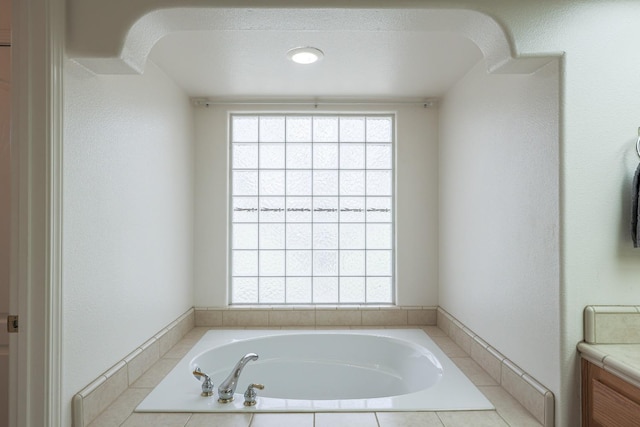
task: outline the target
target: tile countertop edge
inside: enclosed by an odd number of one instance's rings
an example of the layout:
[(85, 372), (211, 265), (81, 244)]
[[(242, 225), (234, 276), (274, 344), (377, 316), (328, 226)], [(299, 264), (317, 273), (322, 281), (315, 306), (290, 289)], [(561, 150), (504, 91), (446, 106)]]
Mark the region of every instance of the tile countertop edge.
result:
[[(596, 362), (606, 370), (637, 387), (640, 387), (640, 344), (591, 344), (584, 342), (580, 342), (577, 346), (578, 351), (582, 357), (593, 363)], [(629, 357), (629, 353), (633, 353), (634, 357)]]

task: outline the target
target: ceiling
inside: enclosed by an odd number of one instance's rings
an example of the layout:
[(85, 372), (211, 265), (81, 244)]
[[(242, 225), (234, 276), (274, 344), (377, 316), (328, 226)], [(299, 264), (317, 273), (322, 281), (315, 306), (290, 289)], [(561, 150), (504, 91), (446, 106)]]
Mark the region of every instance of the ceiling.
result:
[[(149, 58), (169, 75), (191, 97), (208, 97), (222, 99), (347, 98), (388, 99), (437, 97), (442, 95), (474, 65), (483, 57), (480, 49), (467, 38), (459, 34), (446, 32), (408, 31), (293, 31), (256, 29), (258, 30), (214, 30), (177, 32), (166, 35), (152, 49)], [(289, 49), (301, 46), (311, 46), (321, 49), (326, 57), (313, 65), (299, 65), (288, 60), (286, 54)]]

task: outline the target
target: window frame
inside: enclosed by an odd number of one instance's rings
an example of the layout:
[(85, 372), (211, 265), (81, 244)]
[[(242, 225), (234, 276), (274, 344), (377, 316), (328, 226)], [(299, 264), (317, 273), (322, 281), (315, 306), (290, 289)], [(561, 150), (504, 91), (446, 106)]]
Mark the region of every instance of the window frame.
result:
[[(255, 306), (283, 305), (287, 306), (316, 305), (320, 306), (363, 305), (395, 305), (397, 293), (396, 284), (396, 212), (397, 142), (397, 112), (372, 111), (346, 112), (314, 112), (296, 111), (292, 112), (256, 111), (243, 111), (235, 112), (229, 111), (227, 115), (227, 144), (228, 154), (227, 158), (228, 172), (228, 237), (227, 278), (228, 304), (235, 306)], [(282, 197), (287, 201), (287, 197), (293, 197), (286, 194), (286, 176), (288, 171), (304, 170), (308, 169), (289, 169), (286, 163), (287, 144), (292, 143), (287, 141), (286, 128), (286, 122), (288, 117), (308, 117), (313, 121), (316, 117), (341, 118), (363, 118), (365, 122), (365, 137), (363, 141), (344, 142), (339, 139), (331, 143), (337, 143), (339, 152), (342, 143), (349, 144), (375, 144), (376, 141), (366, 141), (366, 119), (379, 117), (391, 120), (391, 142), (381, 141), (377, 144), (390, 144), (391, 150), (390, 169), (377, 169), (390, 171), (391, 176), (390, 189), (391, 195), (387, 196), (390, 200), (390, 222), (386, 223), (390, 225), (391, 231), (391, 243), (390, 276), (367, 275), (366, 261), (367, 257), (367, 251), (377, 249), (368, 249), (365, 244), (363, 249), (365, 261), (365, 272), (361, 277), (365, 280), (364, 293), (364, 300), (357, 302), (340, 302), (340, 278), (354, 276), (342, 276), (339, 267), (336, 276), (316, 276), (312, 273), (309, 277), (312, 283), (311, 288), (310, 302), (287, 302), (286, 288), (287, 284), (287, 278), (299, 276), (287, 276), (286, 267), (283, 276), (261, 276), (259, 261), (257, 274), (253, 276), (257, 281), (257, 302), (233, 302), (233, 279), (243, 276), (234, 276), (233, 268), (234, 246), (234, 196), (243, 197), (234, 193), (234, 167), (233, 163), (234, 135), (233, 120), (237, 117), (254, 117), (258, 119), (258, 137), (256, 142), (243, 142), (248, 144), (256, 143), (260, 152), (260, 144), (265, 144), (260, 139), (260, 119), (266, 117), (276, 117), (285, 119), (285, 136), (283, 141), (271, 142), (275, 144), (284, 144), (285, 160), (282, 170), (285, 176), (285, 193)], [(284, 278), (284, 302), (260, 302), (260, 278), (279, 277)], [(313, 287), (314, 278), (335, 277), (338, 281), (337, 300), (329, 302), (314, 302)], [(367, 301), (367, 293), (366, 282), (369, 277), (390, 277), (390, 301)], [(367, 196), (365, 188), (365, 195), (353, 197), (363, 197), (365, 209), (363, 222), (355, 222), (364, 225), (366, 237), (367, 215)], [(362, 169), (351, 169), (364, 172), (366, 184), (367, 171), (376, 169), (367, 169), (367, 160), (365, 147), (364, 164)], [(336, 197), (339, 203), (341, 197), (338, 177), (338, 189), (337, 193), (325, 197)], [(312, 227), (323, 222), (313, 222), (313, 207), (309, 223)], [(258, 175), (258, 187), (261, 170), (259, 153), (257, 170)], [(312, 134), (309, 144), (322, 144), (322, 141), (316, 143)], [(340, 237), (339, 228), (342, 223), (338, 213), (338, 240)], [(337, 169), (339, 178), (341, 172), (349, 169), (342, 169), (339, 163)], [(259, 229), (261, 224), (258, 211), (258, 218), (255, 222)], [(312, 193), (310, 197), (313, 205), (314, 197), (323, 197)], [(314, 251), (323, 249), (316, 249), (312, 246), (310, 250), (312, 255), (312, 264)], [(308, 170), (314, 174), (313, 160), (311, 166)], [(339, 245), (336, 253), (339, 259), (341, 250)], [(284, 226), (291, 223), (287, 221), (285, 212)], [(256, 197), (260, 202), (260, 193), (258, 189), (258, 195), (249, 197)], [(286, 241), (283, 251), (286, 255), (287, 250)], [(261, 249), (258, 244), (255, 250), (258, 253)], [(313, 157), (313, 147), (311, 156)]]

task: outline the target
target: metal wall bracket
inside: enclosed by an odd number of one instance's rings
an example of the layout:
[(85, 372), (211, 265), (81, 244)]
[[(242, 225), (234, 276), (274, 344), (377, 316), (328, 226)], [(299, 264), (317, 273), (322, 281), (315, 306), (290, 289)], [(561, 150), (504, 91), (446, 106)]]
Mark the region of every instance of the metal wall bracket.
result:
[(19, 331), (19, 316), (15, 315), (9, 315), (7, 318), (7, 332), (10, 333), (18, 333)]

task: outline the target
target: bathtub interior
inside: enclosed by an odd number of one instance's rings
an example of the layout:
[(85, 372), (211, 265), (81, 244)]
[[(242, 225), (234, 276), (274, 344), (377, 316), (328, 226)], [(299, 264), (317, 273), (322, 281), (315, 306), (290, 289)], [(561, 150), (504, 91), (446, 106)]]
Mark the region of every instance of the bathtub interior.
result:
[(393, 338), (367, 335), (322, 333), (310, 334), (296, 333), (284, 335), (263, 337), (231, 343), (202, 353), (194, 358), (189, 365), (192, 372), (197, 367), (211, 376), (215, 384), (220, 384), (232, 370), (240, 355), (255, 353), (260, 355), (260, 359), (245, 365), (236, 391), (242, 391), (251, 383), (269, 384), (259, 395), (266, 397), (289, 399), (318, 400), (375, 398), (408, 394), (434, 385), (442, 376), (442, 367), (437, 359), (427, 350), (411, 343)]
[[(286, 331), (280, 330), (210, 330), (202, 338), (135, 410), (139, 412), (214, 412), (257, 411), (261, 412), (384, 411), (467, 410), (486, 410), (494, 408), (485, 397), (423, 331), (417, 329), (377, 330)], [(259, 360), (247, 363), (239, 379), (234, 401), (226, 404), (217, 403), (217, 395), (208, 398), (200, 396), (200, 385), (191, 374), (196, 367), (210, 375), (216, 388), (224, 380), (240, 357), (251, 352), (259, 354)], [(249, 383), (262, 383), (266, 389), (258, 391), (258, 404), (252, 408), (243, 406), (243, 394)]]

